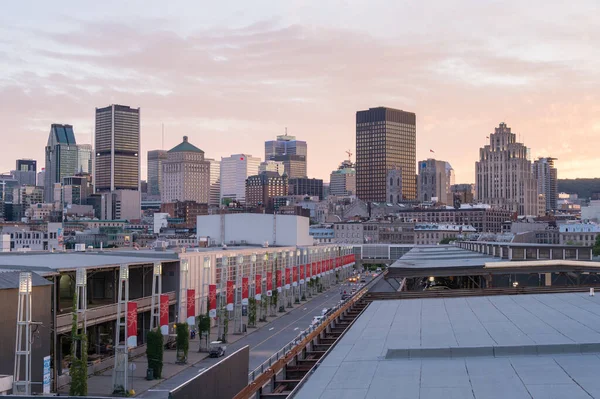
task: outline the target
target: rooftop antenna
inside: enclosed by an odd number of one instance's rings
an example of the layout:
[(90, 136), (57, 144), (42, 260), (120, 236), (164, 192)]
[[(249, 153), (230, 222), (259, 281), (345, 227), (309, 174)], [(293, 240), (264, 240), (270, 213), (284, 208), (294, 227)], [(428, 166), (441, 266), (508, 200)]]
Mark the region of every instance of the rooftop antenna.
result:
[(285, 127), (285, 136), (289, 135), (288, 134), (287, 131), (287, 127)]

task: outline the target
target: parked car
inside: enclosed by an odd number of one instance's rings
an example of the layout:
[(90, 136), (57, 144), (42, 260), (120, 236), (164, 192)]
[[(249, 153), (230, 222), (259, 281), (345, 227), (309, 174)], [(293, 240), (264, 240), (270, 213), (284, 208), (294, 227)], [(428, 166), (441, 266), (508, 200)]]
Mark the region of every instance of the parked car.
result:
[(312, 322), (311, 321), (311, 326), (313, 326), (319, 323), (320, 323), (320, 321), (325, 317), (323, 316), (314, 316)]
[(210, 358), (217, 358), (225, 355), (226, 351), (226, 346), (220, 341), (214, 341), (210, 343), (209, 354)]

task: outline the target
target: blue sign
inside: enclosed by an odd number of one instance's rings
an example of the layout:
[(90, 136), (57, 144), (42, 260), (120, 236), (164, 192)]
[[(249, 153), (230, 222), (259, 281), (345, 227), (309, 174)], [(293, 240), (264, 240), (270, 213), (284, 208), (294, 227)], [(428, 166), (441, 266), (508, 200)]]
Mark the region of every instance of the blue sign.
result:
[(51, 358), (50, 356), (46, 356), (43, 360), (43, 393), (45, 394), (50, 394), (51, 376), (50, 368), (51, 362)]

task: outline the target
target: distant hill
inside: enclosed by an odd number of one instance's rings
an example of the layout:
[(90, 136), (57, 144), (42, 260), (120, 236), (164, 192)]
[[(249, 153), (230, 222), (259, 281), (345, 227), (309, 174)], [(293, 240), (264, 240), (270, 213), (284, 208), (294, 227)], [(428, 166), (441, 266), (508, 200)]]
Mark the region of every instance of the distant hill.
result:
[(576, 179), (558, 179), (558, 191), (573, 194), (578, 194), (578, 198), (590, 198), (592, 195), (592, 193), (600, 193), (600, 178), (580, 178)]

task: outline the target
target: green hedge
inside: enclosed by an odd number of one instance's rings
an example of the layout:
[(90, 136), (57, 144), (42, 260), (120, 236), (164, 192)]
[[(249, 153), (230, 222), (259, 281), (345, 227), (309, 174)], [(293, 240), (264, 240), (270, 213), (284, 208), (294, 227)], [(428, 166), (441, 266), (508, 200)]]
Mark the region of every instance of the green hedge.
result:
[(146, 352), (148, 364), (148, 368), (153, 370), (154, 379), (158, 379), (162, 378), (163, 360), (164, 345), (163, 336), (158, 328), (153, 330), (148, 331), (147, 336), (147, 347)]

